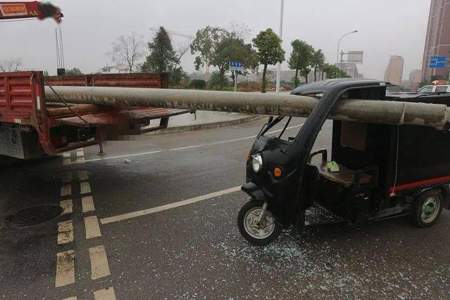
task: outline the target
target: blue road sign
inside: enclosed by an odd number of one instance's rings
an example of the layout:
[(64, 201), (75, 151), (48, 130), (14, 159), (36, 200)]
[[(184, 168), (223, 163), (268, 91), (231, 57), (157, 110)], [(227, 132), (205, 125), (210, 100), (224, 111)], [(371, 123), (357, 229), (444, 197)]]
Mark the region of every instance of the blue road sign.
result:
[(430, 60), (429, 67), (432, 68), (446, 68), (448, 64), (448, 57), (444, 56), (432, 56)]
[(242, 63), (238, 61), (231, 61), (229, 62), (230, 70), (235, 71), (242, 71), (244, 67)]

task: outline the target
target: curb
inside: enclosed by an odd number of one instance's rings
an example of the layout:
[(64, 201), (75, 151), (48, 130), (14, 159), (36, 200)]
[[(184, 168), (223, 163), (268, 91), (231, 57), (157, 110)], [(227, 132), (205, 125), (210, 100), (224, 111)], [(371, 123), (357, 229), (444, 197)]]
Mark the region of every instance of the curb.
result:
[(242, 118), (228, 121), (224, 121), (209, 123), (190, 125), (171, 127), (167, 128), (149, 132), (143, 135), (156, 135), (174, 133), (179, 133), (183, 132), (200, 130), (205, 129), (210, 129), (237, 125), (257, 120), (264, 118), (263, 116), (255, 116), (253, 115)]

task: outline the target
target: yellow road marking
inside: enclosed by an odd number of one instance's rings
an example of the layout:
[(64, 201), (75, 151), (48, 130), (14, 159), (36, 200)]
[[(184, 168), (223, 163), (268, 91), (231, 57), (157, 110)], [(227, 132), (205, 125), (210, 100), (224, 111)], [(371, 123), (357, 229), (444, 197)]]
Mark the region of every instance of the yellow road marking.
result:
[(61, 196), (64, 197), (66, 196), (70, 196), (72, 192), (71, 184), (69, 182), (68, 184), (64, 184), (61, 188)]
[(89, 182), (80, 182), (80, 192), (83, 196), (83, 194), (87, 194), (91, 193), (91, 187)]
[(60, 245), (69, 243), (73, 242), (74, 236), (73, 228), (73, 224), (71, 220), (70, 220), (58, 223), (58, 231), (57, 244)]
[(109, 287), (109, 288), (98, 290), (94, 292), (94, 299), (97, 300), (114, 300), (116, 299), (115, 292), (113, 287)]
[(94, 247), (89, 249), (90, 260), (91, 264), (91, 279), (94, 280), (101, 278), (106, 277), (110, 275), (110, 269), (108, 263), (105, 247), (101, 245), (101, 246)]
[(71, 172), (69, 172), (64, 175), (62, 181), (63, 179), (63, 183), (71, 183), (73, 178), (73, 176)]
[(75, 280), (75, 254), (73, 250), (57, 253), (57, 261), (56, 272), (55, 287), (61, 287), (69, 285), (74, 284)]
[(71, 199), (67, 199), (69, 200), (64, 200), (60, 201), (60, 206), (63, 210), (62, 215), (71, 214), (73, 211), (73, 203)]
[(100, 227), (99, 224), (97, 216), (90, 216), (84, 218), (85, 227), (86, 235), (86, 239), (90, 239), (100, 237), (101, 235)]
[(87, 197), (82, 197), (82, 212), (85, 213), (93, 211), (95, 211), (94, 201), (92, 196), (85, 196)]
[(79, 181), (87, 181), (89, 179), (88, 172), (83, 170), (84, 171), (78, 171), (78, 177)]

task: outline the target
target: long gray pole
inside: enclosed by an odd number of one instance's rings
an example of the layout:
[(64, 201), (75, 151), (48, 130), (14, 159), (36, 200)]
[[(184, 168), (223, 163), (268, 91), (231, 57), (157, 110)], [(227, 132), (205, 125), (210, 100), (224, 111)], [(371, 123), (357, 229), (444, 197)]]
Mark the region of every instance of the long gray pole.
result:
[[(187, 90), (135, 88), (100, 87), (81, 87), (55, 86), (56, 95), (48, 86), (45, 90), (47, 102), (63, 102), (62, 98), (68, 103), (89, 104), (126, 107), (137, 106), (144, 106), (234, 112), (268, 115), (278, 115), (302, 117), (308, 116), (319, 100), (310, 97), (276, 94), (248, 93), (238, 92), (234, 93), (226, 92)], [(373, 100), (347, 100), (341, 102), (330, 117), (334, 119), (369, 123), (422, 125), (442, 129), (450, 120), (450, 111), (446, 105)]]

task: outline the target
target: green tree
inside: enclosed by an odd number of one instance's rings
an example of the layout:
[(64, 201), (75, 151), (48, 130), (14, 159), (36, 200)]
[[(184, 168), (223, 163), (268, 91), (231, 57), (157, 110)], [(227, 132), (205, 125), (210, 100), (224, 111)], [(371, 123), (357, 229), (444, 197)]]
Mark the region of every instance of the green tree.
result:
[[(241, 38), (239, 33), (234, 32), (230, 32), (222, 28), (216, 27), (210, 27), (208, 26), (197, 31), (196, 36), (191, 45), (191, 50), (192, 54), (198, 54), (195, 58), (195, 66), (197, 71), (203, 66), (209, 67), (212, 66), (218, 68), (218, 73), (214, 75), (214, 87), (216, 88), (223, 89), (225, 82), (225, 75), (229, 68), (229, 61), (239, 61), (244, 64), (247, 68), (253, 68), (256, 64), (255, 52), (252, 48), (251, 44), (246, 44), (244, 40)], [(236, 81), (237, 73), (233, 75), (233, 79)]]
[(282, 48), (282, 40), (278, 36), (272, 29), (269, 28), (264, 31), (262, 31), (253, 39), (253, 43), (257, 51), (257, 56), (259, 64), (263, 65), (262, 84), (261, 90), (264, 94), (266, 91), (266, 81), (267, 65), (274, 65), (283, 62), (285, 59), (285, 52)]
[(294, 84), (296, 87), (299, 83), (298, 74), (302, 75), (305, 79), (306, 83), (308, 83), (308, 76), (310, 72), (313, 61), (314, 52), (314, 48), (306, 42), (301, 40), (296, 39), (291, 44), (293, 49), (290, 58), (288, 62), (290, 69), (295, 70)]
[(148, 43), (149, 53), (142, 67), (142, 71), (147, 72), (152, 72), (159, 73), (168, 72), (172, 71), (174, 67), (177, 60), (176, 54), (174, 50), (169, 36), (166, 30), (161, 26), (155, 37), (154, 37), (152, 42)]
[(226, 77), (222, 77), (222, 74), (221, 76), (220, 71), (215, 71), (213, 72), (212, 72), (210, 77), (208, 81), (208, 88), (210, 89), (214, 89), (223, 90), (224, 87), (227, 87), (231, 85), (228, 78)]
[(187, 73), (185, 72), (181, 66), (176, 66), (170, 71), (169, 78), (169, 85), (172, 87), (176, 87), (185, 86), (187, 85), (189, 81), (189, 77)]
[(341, 78), (348, 78), (350, 77), (347, 73), (343, 71), (339, 68), (334, 65), (326, 63), (325, 63), (323, 68), (323, 72), (326, 73), (328, 79)]
[(314, 51), (312, 58), (312, 65), (314, 69), (314, 81), (317, 81), (317, 71), (322, 71), (325, 63), (325, 57), (321, 49)]
[(198, 30), (194, 39), (190, 46), (191, 50), (191, 54), (196, 54), (195, 61), (195, 67), (198, 71), (201, 67), (208, 67), (212, 65), (212, 61), (218, 49), (218, 44), (222, 42), (223, 39), (229, 36), (229, 32), (222, 28), (218, 27), (213, 27), (207, 26), (199, 30)]
[[(244, 66), (245, 70), (255, 68), (257, 64), (256, 53), (253, 49), (251, 44), (246, 44), (243, 39), (238, 38), (234, 33), (230, 33), (227, 37), (223, 38), (217, 45), (217, 49), (212, 57), (211, 64), (219, 69), (219, 79), (221, 83), (220, 87), (223, 88), (225, 77), (225, 72), (229, 70), (229, 61), (237, 61), (241, 62)], [(233, 72), (232, 76), (233, 82), (237, 80), (238, 72)]]

